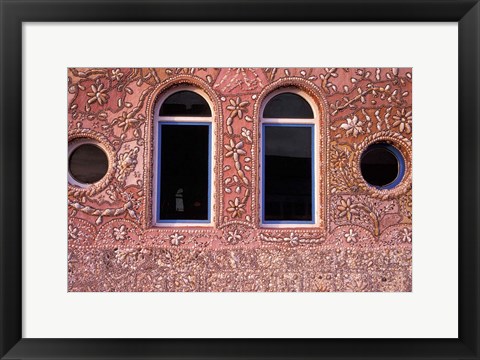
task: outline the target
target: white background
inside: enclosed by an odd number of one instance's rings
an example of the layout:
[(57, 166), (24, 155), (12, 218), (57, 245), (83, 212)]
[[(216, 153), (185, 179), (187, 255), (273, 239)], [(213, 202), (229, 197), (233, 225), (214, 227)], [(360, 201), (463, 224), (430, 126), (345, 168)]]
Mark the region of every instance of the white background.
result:
[[(182, 24), (53, 24), (25, 23), (23, 35), (23, 161), (24, 166), (23, 189), (23, 337), (457, 337), (457, 93), (457, 23), (433, 24), (332, 24)], [(413, 293), (186, 293), (67, 293), (67, 66), (99, 67), (214, 67), (219, 66), (250, 67), (413, 67)]]

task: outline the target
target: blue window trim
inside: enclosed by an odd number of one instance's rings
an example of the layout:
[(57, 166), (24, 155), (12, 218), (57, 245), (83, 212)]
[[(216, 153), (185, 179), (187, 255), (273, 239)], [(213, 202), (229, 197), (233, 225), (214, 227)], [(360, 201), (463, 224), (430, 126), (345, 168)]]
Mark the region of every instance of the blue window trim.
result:
[[(392, 182), (388, 184), (383, 186), (379, 186), (373, 185), (369, 183), (365, 180), (366, 183), (370, 186), (376, 188), (380, 190), (387, 190), (395, 188), (403, 179), (405, 172), (405, 161), (402, 153), (394, 146), (390, 144), (386, 143), (374, 143), (367, 147), (364, 153), (372, 149), (376, 149), (380, 148), (385, 149), (393, 154), (397, 160), (398, 164), (398, 173), (396, 178)], [(361, 159), (364, 157), (362, 153)]]
[[(315, 165), (315, 145), (315, 124), (305, 124), (283, 123), (262, 123), (262, 142), (261, 146), (262, 156), (262, 171), (261, 175), (262, 177), (261, 182), (262, 196), (261, 200), (262, 202), (261, 207), (262, 211), (262, 224), (266, 225), (281, 224), (315, 224), (316, 219), (315, 214)], [(307, 127), (311, 128), (311, 158), (312, 196), (312, 220), (310, 221), (277, 220), (269, 221), (265, 220), (265, 152), (265, 128), (270, 126), (285, 127)]]
[[(157, 158), (157, 200), (156, 223), (166, 224), (185, 223), (211, 223), (211, 189), (212, 185), (211, 181), (212, 173), (211, 169), (212, 165), (211, 161), (212, 149), (212, 122), (190, 122), (158, 121)], [(208, 140), (208, 220), (190, 220), (186, 219), (176, 220), (161, 220), (160, 215), (161, 177), (161, 130), (163, 125), (179, 125), (177, 126), (191, 125), (208, 126), (209, 131), (208, 132), (209, 139)]]

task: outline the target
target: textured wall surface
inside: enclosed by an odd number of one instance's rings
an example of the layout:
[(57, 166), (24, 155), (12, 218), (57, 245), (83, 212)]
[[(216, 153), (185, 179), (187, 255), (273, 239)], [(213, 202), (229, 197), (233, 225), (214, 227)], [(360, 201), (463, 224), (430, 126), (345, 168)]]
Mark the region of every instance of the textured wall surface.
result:
[[(69, 184), (68, 201), (68, 291), (412, 291), (412, 195), (411, 191), (412, 73), (410, 68), (162, 68), (69, 68), (68, 73), (68, 117), (69, 141), (85, 137), (99, 141), (108, 154), (110, 166), (106, 176), (99, 182), (85, 189)], [(153, 171), (153, 112), (156, 102), (166, 90), (179, 85), (188, 85), (202, 89), (213, 106), (214, 124), (214, 158), (213, 227), (161, 227), (152, 225)], [(317, 159), (320, 173), (317, 177), (319, 216), (318, 225), (308, 228), (264, 228), (259, 223), (259, 112), (263, 99), (275, 89), (287, 86), (297, 87), (314, 100), (320, 115), (316, 126), (318, 146)], [(405, 177), (398, 186), (390, 190), (379, 190), (367, 185), (360, 174), (360, 155), (371, 143), (388, 140), (402, 152), (406, 163)], [(232, 156), (232, 149), (242, 149), (238, 156)]]

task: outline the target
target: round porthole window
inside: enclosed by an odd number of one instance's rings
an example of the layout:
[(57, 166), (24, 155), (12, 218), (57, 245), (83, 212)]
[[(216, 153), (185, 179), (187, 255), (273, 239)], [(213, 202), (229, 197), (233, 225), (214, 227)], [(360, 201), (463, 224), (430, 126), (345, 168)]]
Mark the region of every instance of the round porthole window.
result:
[(93, 184), (101, 180), (107, 173), (109, 165), (108, 157), (105, 151), (99, 146), (93, 143), (87, 142), (89, 143), (83, 143), (75, 144), (69, 148), (69, 154), (68, 166), (71, 179), (74, 184), (82, 186)]
[(387, 143), (376, 143), (371, 145), (365, 150), (361, 156), (360, 162), (361, 172), (364, 179), (369, 185), (381, 189), (392, 189), (400, 183), (403, 178), (405, 171), (405, 163), (404, 158), (400, 151), (395, 147)]

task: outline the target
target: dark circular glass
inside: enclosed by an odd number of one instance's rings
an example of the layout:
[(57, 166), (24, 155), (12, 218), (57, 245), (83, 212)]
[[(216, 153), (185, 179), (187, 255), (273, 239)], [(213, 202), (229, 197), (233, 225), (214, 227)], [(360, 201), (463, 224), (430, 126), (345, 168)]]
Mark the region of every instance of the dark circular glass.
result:
[(402, 156), (398, 149), (387, 143), (378, 143), (369, 146), (362, 155), (360, 163), (362, 176), (368, 184), (378, 188), (389, 189), (398, 185), (403, 177), (404, 169), (404, 161)]
[(92, 184), (102, 179), (106, 174), (108, 170), (108, 158), (103, 149), (93, 144), (82, 144), (73, 150), (69, 158), (69, 170), (70, 174), (77, 182), (85, 184)]

